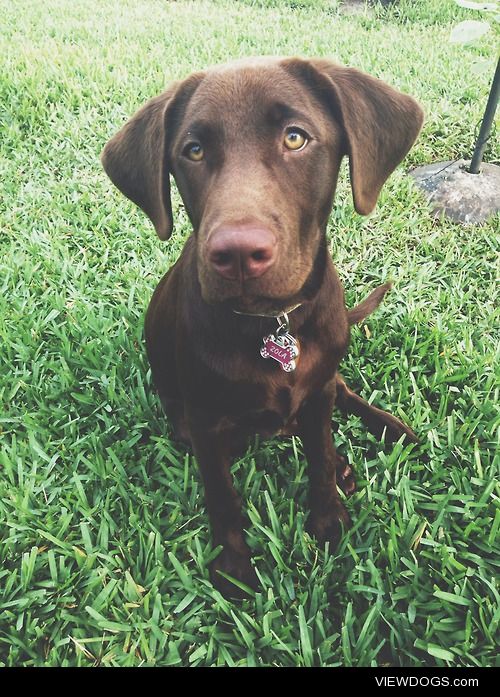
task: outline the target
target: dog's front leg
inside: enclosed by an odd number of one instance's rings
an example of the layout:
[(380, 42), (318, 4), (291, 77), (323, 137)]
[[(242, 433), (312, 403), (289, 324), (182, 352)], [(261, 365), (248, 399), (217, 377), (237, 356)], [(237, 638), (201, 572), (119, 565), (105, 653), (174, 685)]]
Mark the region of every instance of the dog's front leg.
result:
[(309, 490), (310, 512), (307, 528), (321, 542), (330, 541), (332, 550), (338, 543), (342, 533), (342, 528), (350, 528), (350, 517), (339, 496), (337, 488), (337, 474), (343, 475), (347, 470), (344, 459), (336, 452), (333, 443), (331, 425), (331, 417), (335, 396), (335, 383), (332, 381), (320, 392), (313, 395), (300, 410), (298, 414), (299, 430), (309, 467)]
[(194, 419), (187, 419), (195, 456), (202, 475), (205, 489), (205, 500), (211, 526), (214, 546), (222, 545), (223, 549), (210, 566), (210, 576), (213, 584), (225, 597), (240, 597), (244, 595), (242, 590), (219, 573), (227, 574), (254, 589), (259, 584), (251, 562), (250, 550), (244, 539), (244, 529), (246, 522), (242, 512), (241, 500), (235, 489), (230, 471), (231, 463), (231, 442), (227, 434), (209, 430)]

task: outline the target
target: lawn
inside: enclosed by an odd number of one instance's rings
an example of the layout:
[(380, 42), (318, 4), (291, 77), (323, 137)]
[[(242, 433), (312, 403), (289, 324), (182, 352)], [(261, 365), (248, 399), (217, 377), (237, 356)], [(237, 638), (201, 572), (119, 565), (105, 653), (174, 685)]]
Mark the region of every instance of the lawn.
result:
[[(493, 666), (496, 660), (500, 606), (497, 586), (499, 537), (496, 360), (499, 316), (495, 306), (499, 221), (465, 228), (433, 216), (405, 172), (412, 166), (471, 155), (474, 130), (482, 115), (496, 60), (494, 39), (490, 36), (467, 49), (447, 42), (452, 25), (475, 14), (457, 8), (452, 0), (402, 0), (394, 6), (345, 15), (336, 2), (105, 0), (0, 0), (0, 478), (0, 665), (361, 666)], [(354, 332), (342, 373), (364, 397), (406, 420), (421, 437), (420, 446), (384, 446), (371, 437), (356, 418), (339, 419), (335, 442), (357, 470), (359, 489), (347, 504), (355, 525), (332, 554), (305, 533), (307, 471), (299, 439), (252, 443), (233, 469), (251, 521), (248, 537), (263, 588), (253, 597), (235, 603), (225, 599), (209, 584), (207, 564), (213, 557), (200, 477), (192, 455), (173, 443), (152, 384), (143, 343), (143, 316), (156, 283), (178, 256), (191, 227), (178, 197), (174, 200), (175, 233), (167, 245), (158, 240), (148, 219), (113, 187), (100, 167), (99, 154), (106, 141), (143, 102), (189, 72), (235, 57), (258, 54), (328, 56), (376, 75), (422, 101), (427, 120), (416, 146), (385, 187), (375, 213), (366, 219), (354, 213), (345, 167), (328, 230), (331, 251), (352, 306), (377, 284), (391, 278), (395, 286), (379, 310)], [(487, 72), (472, 72), (478, 56), (487, 61)], [(485, 160), (500, 160), (492, 139)]]

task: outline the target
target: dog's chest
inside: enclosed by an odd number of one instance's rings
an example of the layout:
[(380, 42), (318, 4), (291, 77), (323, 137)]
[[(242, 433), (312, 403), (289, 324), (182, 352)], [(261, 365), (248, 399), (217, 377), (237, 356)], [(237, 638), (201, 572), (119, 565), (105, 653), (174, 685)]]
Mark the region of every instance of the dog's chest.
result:
[(328, 328), (316, 334), (296, 332), (300, 352), (293, 370), (285, 370), (281, 362), (261, 354), (262, 341), (254, 338), (246, 343), (235, 339), (231, 345), (231, 337), (221, 346), (211, 347), (202, 354), (193, 352), (199, 348), (193, 343), (188, 344), (194, 354), (186, 360), (186, 354), (178, 364), (182, 369), (183, 398), (190, 405), (194, 405), (208, 427), (221, 432), (236, 430), (245, 435), (260, 434), (267, 436), (296, 429), (296, 419), (302, 407), (313, 394), (320, 392), (334, 376), (345, 345), (338, 348), (334, 335)]
[(302, 349), (295, 370), (288, 372), (283, 370), (278, 362), (270, 362), (263, 359), (256, 363), (257, 370), (254, 374), (254, 380), (246, 385), (241, 383), (238, 398), (238, 403), (234, 402), (234, 410), (227, 415), (227, 420), (239, 427), (243, 426), (251, 433), (270, 435), (286, 431), (295, 420), (299, 411), (311, 394), (321, 389), (334, 375), (336, 368), (335, 362), (321, 351), (319, 345)]

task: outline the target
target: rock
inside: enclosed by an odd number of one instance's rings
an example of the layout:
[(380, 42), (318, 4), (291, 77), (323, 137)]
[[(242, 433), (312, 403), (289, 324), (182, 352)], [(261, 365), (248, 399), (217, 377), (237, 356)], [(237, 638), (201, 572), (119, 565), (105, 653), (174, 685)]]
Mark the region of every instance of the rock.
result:
[(483, 222), (500, 211), (500, 167), (493, 164), (482, 163), (479, 174), (470, 174), (466, 169), (471, 163), (464, 160), (440, 162), (416, 168), (410, 172), (419, 187), (426, 193), (436, 215), (443, 213), (452, 220), (466, 224), (475, 224)]

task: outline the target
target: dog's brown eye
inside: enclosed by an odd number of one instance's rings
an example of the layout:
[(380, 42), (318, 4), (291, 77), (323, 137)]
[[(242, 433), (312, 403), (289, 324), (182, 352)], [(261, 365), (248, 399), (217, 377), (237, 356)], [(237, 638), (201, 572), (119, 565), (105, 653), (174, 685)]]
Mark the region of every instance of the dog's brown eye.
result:
[(203, 159), (204, 155), (204, 151), (202, 147), (199, 143), (193, 143), (188, 144), (184, 149), (183, 154), (189, 159), (193, 161), (199, 161)]
[(284, 144), (287, 149), (296, 151), (302, 149), (307, 144), (308, 140), (307, 136), (304, 132), (297, 128), (288, 128), (285, 134), (284, 140)]

